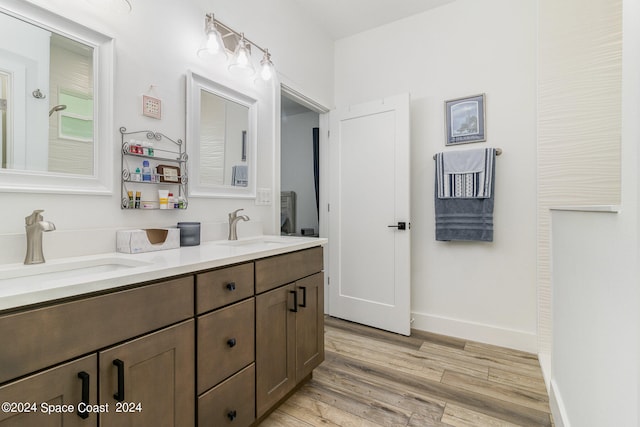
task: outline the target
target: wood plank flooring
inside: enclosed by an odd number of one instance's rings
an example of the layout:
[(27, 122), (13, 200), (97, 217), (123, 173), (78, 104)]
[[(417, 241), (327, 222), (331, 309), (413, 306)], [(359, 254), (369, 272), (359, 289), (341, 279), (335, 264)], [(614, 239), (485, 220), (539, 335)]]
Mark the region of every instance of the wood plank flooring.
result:
[(463, 427), (552, 426), (547, 394), (537, 357), (532, 354), (413, 330), (409, 338), (333, 318), (327, 317), (325, 321), (325, 362), (314, 371), (313, 378), (261, 423), (261, 427), (355, 426)]

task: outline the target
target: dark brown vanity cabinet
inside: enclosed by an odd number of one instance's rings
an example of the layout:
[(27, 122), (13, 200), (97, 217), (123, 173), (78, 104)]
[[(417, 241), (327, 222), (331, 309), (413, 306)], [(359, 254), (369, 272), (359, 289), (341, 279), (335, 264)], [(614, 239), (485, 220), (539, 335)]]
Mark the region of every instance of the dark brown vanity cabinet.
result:
[(171, 427), (245, 426), (255, 425), (301, 383), (324, 358), (323, 311), (323, 255), (321, 246), (151, 283), (145, 283), (118, 290), (30, 307), (0, 314), (0, 401), (13, 405), (0, 410), (0, 427), (39, 427), (76, 426), (107, 427), (138, 426)]
[(258, 418), (264, 415), (286, 396), (324, 360), (324, 308), (322, 262), (322, 248), (313, 248), (308, 250), (301, 251), (256, 261), (256, 289), (265, 289), (265, 292), (256, 296), (256, 409)]

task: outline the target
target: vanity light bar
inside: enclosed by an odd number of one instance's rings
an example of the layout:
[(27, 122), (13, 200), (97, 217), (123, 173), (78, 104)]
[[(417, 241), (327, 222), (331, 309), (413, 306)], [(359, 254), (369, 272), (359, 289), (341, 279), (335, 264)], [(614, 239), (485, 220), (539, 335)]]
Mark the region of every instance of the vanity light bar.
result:
[[(250, 55), (251, 49), (251, 45), (263, 53), (263, 57), (260, 63), (261, 68), (260, 75), (264, 81), (270, 80), (275, 73), (273, 62), (271, 60), (271, 55), (267, 49), (260, 46), (245, 36), (243, 32), (238, 32), (215, 18), (214, 12), (205, 14), (205, 32), (207, 39), (216, 38), (222, 41), (222, 48), (233, 52), (233, 57), (231, 61), (230, 69), (237, 65), (239, 57), (243, 55)], [(207, 40), (199, 50), (199, 54), (205, 50), (207, 45)], [(233, 40), (233, 45), (227, 48), (228, 41)], [(246, 64), (250, 68), (253, 75), (253, 64)]]

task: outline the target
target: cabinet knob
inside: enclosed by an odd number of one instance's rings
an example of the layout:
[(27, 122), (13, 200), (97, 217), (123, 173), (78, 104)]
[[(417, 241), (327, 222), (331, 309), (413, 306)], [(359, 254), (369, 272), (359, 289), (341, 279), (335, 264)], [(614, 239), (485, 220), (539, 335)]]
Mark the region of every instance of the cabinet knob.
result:
[(234, 410), (227, 412), (227, 417), (228, 417), (230, 421), (234, 421), (237, 417), (237, 412)]
[(235, 347), (237, 343), (237, 342), (235, 338), (232, 338), (227, 341), (227, 345), (231, 348)]
[(235, 282), (231, 282), (226, 285), (227, 290), (231, 291), (235, 291), (236, 290), (236, 286)]

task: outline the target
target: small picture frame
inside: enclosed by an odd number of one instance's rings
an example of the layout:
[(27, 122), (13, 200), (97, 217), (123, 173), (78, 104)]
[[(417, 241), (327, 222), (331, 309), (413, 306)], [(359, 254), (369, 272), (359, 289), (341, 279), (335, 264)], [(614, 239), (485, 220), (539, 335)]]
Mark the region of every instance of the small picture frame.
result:
[(162, 103), (160, 99), (146, 95), (143, 95), (143, 103), (142, 107), (143, 111), (143, 115), (149, 117), (157, 119), (161, 119), (162, 113), (162, 106), (161, 108)]
[(486, 141), (485, 93), (472, 96), (445, 101), (445, 145), (451, 145), (480, 142)]
[(181, 179), (180, 172), (180, 168), (176, 166), (164, 165), (157, 165), (157, 171), (160, 178), (160, 182), (175, 183), (179, 183)]

